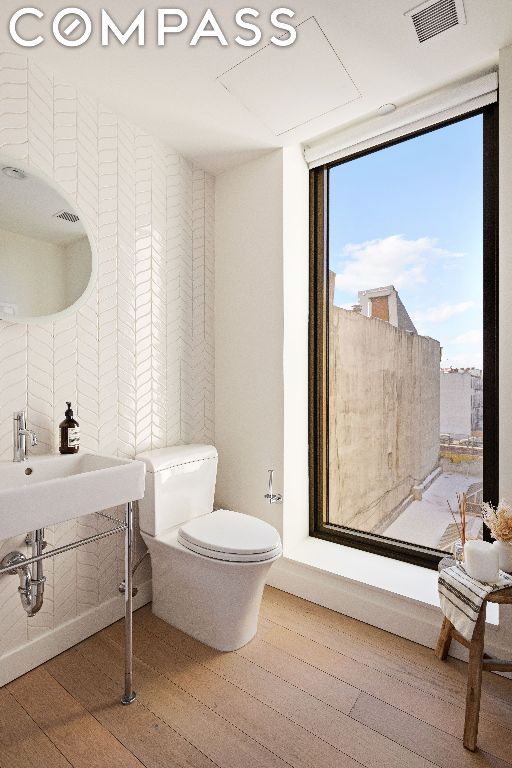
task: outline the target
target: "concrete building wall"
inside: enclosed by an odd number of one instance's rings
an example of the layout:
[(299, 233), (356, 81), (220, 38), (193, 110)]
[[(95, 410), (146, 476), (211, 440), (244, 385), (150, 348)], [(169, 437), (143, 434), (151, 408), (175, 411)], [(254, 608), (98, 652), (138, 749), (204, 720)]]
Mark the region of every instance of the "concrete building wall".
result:
[(440, 346), (439, 341), (400, 330), (387, 322), (335, 307), (331, 303), (330, 326), (329, 414), (330, 422), (330, 467), (329, 496), (330, 522), (366, 530), (381, 531), (393, 518), (393, 513), (411, 493), (412, 487), (424, 480), (437, 465), (439, 454), (440, 405), (439, 382)]

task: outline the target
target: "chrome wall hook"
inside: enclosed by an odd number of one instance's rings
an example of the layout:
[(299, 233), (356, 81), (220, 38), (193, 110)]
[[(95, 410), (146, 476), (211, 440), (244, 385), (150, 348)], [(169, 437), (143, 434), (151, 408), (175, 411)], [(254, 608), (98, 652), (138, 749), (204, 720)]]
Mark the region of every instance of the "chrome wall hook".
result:
[(273, 490), (273, 475), (275, 470), (269, 469), (268, 471), (269, 475), (269, 479), (268, 490), (267, 494), (263, 497), (268, 501), (269, 504), (282, 504), (283, 500), (282, 494), (274, 493)]

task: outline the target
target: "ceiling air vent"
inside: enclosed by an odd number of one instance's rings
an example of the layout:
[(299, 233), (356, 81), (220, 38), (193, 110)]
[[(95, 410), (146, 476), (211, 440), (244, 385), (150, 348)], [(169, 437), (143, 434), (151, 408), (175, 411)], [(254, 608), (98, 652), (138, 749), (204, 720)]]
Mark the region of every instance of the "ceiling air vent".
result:
[(55, 214), (54, 213), (54, 217), (67, 221), (71, 223), (76, 223), (80, 221), (79, 216), (66, 210), (62, 210)]
[(451, 28), (462, 24), (466, 24), (466, 18), (463, 0), (429, 0), (429, 2), (424, 3), (407, 12), (405, 15), (411, 17), (419, 42), (422, 43), (446, 31)]

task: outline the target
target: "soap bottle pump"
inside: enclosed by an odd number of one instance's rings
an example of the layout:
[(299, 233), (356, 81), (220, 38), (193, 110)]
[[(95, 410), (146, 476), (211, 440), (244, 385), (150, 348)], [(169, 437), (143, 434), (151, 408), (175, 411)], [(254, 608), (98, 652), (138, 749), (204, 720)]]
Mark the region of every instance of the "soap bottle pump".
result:
[(67, 402), (68, 408), (65, 413), (65, 419), (59, 424), (60, 434), (60, 447), (59, 449), (61, 454), (71, 454), (78, 453), (80, 440), (80, 431), (78, 422), (73, 417), (73, 412), (71, 408), (71, 402)]

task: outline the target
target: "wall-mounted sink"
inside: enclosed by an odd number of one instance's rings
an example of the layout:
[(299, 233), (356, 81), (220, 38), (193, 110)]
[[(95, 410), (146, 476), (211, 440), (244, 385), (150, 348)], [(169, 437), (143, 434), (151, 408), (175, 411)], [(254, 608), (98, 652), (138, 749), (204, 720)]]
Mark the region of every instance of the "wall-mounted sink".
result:
[(144, 494), (145, 464), (141, 462), (85, 453), (84, 454), (39, 456), (20, 463), (0, 462), (0, 540), (5, 539), (37, 529), (141, 499)]

